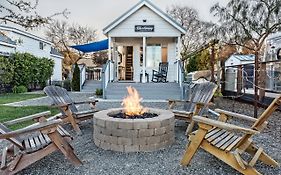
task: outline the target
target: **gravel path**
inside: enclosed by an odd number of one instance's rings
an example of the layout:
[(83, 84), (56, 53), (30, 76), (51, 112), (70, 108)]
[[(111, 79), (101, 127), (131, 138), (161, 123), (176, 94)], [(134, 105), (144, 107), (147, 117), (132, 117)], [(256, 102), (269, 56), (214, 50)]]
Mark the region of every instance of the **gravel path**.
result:
[[(23, 175), (26, 174), (73, 174), (77, 175), (88, 174), (115, 175), (113, 174), (128, 175), (172, 175), (185, 175), (189, 174), (196, 175), (204, 175), (208, 174), (213, 175), (219, 174), (224, 175), (229, 175), (238, 174), (237, 172), (227, 165), (201, 149), (194, 157), (190, 166), (182, 168), (178, 165), (184, 152), (185, 147), (187, 143), (187, 139), (185, 135), (185, 123), (181, 121), (177, 121), (175, 130), (176, 134), (176, 142), (171, 146), (163, 150), (150, 153), (120, 153), (109, 151), (105, 151), (95, 146), (92, 140), (93, 129), (91, 120), (81, 124), (81, 128), (83, 132), (83, 136), (75, 136), (75, 135), (68, 125), (66, 127), (75, 137), (72, 143), (79, 158), (83, 161), (83, 165), (79, 167), (75, 167), (67, 161), (61, 153), (57, 152), (41, 160), (19, 173)], [(254, 138), (255, 142), (263, 146), (264, 150), (276, 160), (281, 163), (281, 145), (280, 141), (281, 135), (281, 113), (276, 111), (270, 119), (268, 127), (263, 133)], [(253, 114), (253, 107), (249, 105), (236, 102), (224, 99), (215, 102), (220, 108), (242, 113), (249, 115)], [(281, 168), (272, 168), (261, 163), (258, 163), (256, 167), (262, 174), (279, 175), (281, 174)], [(106, 109), (113, 107), (120, 107), (120, 103), (98, 102), (98, 108)], [(160, 108), (166, 109), (167, 105), (166, 103), (144, 103), (144, 106)]]

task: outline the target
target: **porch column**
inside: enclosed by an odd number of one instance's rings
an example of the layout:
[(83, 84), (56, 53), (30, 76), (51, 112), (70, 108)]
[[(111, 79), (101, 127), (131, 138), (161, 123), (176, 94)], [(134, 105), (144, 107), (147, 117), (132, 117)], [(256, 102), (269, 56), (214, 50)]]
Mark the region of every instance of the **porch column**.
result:
[(179, 68), (180, 52), (181, 48), (181, 37), (179, 37), (181, 36), (177, 37), (177, 41), (176, 45), (177, 43), (176, 49), (176, 53), (177, 65), (176, 63), (177, 69), (176, 68), (177, 71), (177, 82), (180, 83), (182, 82), (180, 82), (180, 78), (181, 70)]
[[(111, 37), (108, 37), (108, 60), (112, 60), (111, 53)], [(111, 78), (111, 74), (110, 71), (111, 73), (110, 65), (109, 63), (109, 68), (108, 79), (110, 82)]]
[(113, 71), (112, 69), (113, 73), (113, 80), (114, 82), (118, 81), (117, 78), (118, 74), (117, 76), (118, 68), (117, 69), (118, 64), (118, 59), (117, 59), (118, 57), (117, 48), (115, 40), (115, 38), (112, 38), (113, 46), (112, 54), (113, 58), (112, 58), (114, 62), (113, 65)]
[(142, 82), (145, 83), (146, 83), (145, 71), (146, 67), (145, 68), (146, 62), (146, 37), (143, 37), (143, 65), (142, 70), (143, 68), (142, 73), (143, 76), (142, 77)]

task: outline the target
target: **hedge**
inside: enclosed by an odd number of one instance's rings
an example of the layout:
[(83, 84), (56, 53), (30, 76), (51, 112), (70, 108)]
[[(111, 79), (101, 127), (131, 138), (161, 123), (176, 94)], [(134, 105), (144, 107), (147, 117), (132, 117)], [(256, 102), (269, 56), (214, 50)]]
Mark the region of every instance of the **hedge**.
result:
[(40, 58), (28, 53), (14, 53), (16, 54), (12, 54), (9, 58), (0, 57), (0, 79), (2, 84), (8, 84), (12, 86), (12, 87), (16, 86), (20, 86), (22, 85), (28, 88), (31, 87), (35, 87), (39, 85), (40, 87), (44, 87), (45, 86), (48, 79), (52, 76), (54, 64), (54, 61), (48, 58)]

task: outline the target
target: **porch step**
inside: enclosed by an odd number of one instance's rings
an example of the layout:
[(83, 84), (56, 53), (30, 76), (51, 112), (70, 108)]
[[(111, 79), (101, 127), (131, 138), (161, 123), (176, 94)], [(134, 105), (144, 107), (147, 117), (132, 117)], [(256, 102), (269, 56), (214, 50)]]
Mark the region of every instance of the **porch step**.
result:
[(102, 83), (101, 81), (91, 80), (87, 80), (81, 90), (81, 92), (91, 93), (95, 93), (96, 89), (101, 89), (102, 87)]
[(157, 100), (176, 99), (180, 99), (181, 97), (181, 92), (179, 84), (175, 83), (148, 83), (142, 84), (144, 83), (109, 83), (107, 88), (106, 91), (106, 98), (109, 99), (120, 100), (124, 98), (127, 94), (127, 90), (126, 87), (131, 86), (137, 89), (141, 97), (145, 100)]

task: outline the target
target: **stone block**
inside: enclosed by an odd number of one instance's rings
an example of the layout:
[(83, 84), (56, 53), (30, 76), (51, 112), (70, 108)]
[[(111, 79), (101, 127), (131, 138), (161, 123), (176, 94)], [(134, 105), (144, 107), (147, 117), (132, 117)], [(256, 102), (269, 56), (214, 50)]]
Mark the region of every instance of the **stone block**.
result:
[(97, 139), (94, 139), (94, 142), (97, 147), (100, 147), (101, 141)]
[(110, 143), (104, 142), (102, 141), (100, 145), (101, 148), (105, 150), (110, 150), (111, 148), (111, 147)]
[(110, 130), (114, 129), (117, 129), (118, 127), (118, 123), (114, 121), (106, 121), (105, 125), (106, 129), (112, 129)]
[(140, 146), (138, 145), (125, 145), (124, 148), (124, 152), (128, 152), (126, 153), (131, 152), (139, 152), (140, 148)]
[(123, 121), (119, 123), (118, 128), (121, 129), (125, 129), (129, 130), (133, 129), (133, 121), (131, 120), (127, 120), (129, 121)]
[(148, 124), (145, 120), (141, 119), (137, 120), (134, 120), (133, 127), (135, 129), (147, 129), (148, 128)]
[(147, 145), (147, 137), (143, 137), (141, 138), (133, 138), (133, 145)]
[(148, 128), (151, 129), (160, 128), (161, 126), (161, 121), (152, 121), (148, 123)]
[(150, 145), (160, 143), (160, 136), (151, 136), (153, 137), (148, 137), (147, 140), (147, 144)]
[(170, 139), (170, 135), (166, 133), (166, 134), (160, 136), (160, 142), (164, 142), (169, 140)]
[(94, 133), (98, 133), (96, 134), (102, 133), (101, 128), (97, 125), (95, 125), (94, 128)]
[(118, 137), (118, 145), (132, 145), (133, 141), (132, 140), (134, 139), (122, 137)]
[(139, 147), (140, 151), (145, 152), (151, 152), (156, 150), (156, 148), (154, 144), (152, 145), (140, 145), (140, 149)]
[(122, 129), (115, 129), (111, 130), (111, 132), (112, 136), (121, 137), (127, 137), (128, 135), (128, 130)]
[(124, 152), (124, 145), (112, 144), (111, 145), (111, 150), (120, 152)]
[(131, 138), (137, 138), (138, 136), (138, 130), (128, 130), (124, 132), (128, 132), (127, 133), (126, 137)]
[(163, 127), (159, 128), (155, 128), (154, 131), (154, 135), (157, 136), (165, 134), (167, 128), (166, 127)]
[(153, 136), (154, 132), (154, 129), (140, 129), (139, 132), (138, 136), (139, 138), (144, 137), (148, 137)]
[(161, 121), (161, 127), (164, 127), (170, 124), (170, 123), (169, 119), (165, 119)]
[(96, 119), (96, 125), (97, 125), (104, 128), (105, 126), (105, 120), (100, 119)]
[(113, 144), (117, 144), (118, 142), (118, 141), (117, 137), (111, 136), (106, 136), (105, 138), (105, 142), (107, 142)]

